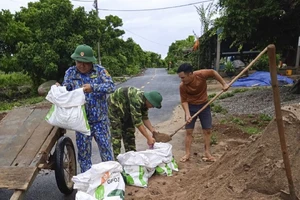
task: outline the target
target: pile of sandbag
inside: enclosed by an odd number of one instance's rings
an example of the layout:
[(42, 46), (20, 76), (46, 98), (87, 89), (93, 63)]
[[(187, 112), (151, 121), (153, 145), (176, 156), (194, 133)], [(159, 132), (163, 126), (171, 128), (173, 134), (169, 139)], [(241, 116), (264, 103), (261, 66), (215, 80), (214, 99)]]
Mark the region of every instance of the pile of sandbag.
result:
[(147, 187), (148, 183), (148, 180), (155, 172), (161, 175), (166, 175), (171, 177), (173, 170), (178, 171), (178, 166), (176, 163), (172, 154), (172, 145), (168, 143), (154, 143), (153, 149), (149, 149), (145, 151), (134, 152), (134, 151), (127, 152), (123, 154), (118, 155), (117, 159), (123, 167), (123, 176), (126, 184), (141, 187)]
[(90, 169), (85, 172), (73, 177), (72, 180), (74, 183), (74, 189), (79, 190), (76, 194), (76, 200), (94, 200), (103, 199), (108, 200), (113, 199), (115, 200), (124, 199), (125, 193), (125, 184), (141, 187), (147, 187), (149, 178), (156, 172), (157, 174), (162, 175), (171, 176), (173, 171), (173, 170), (178, 171), (178, 167), (172, 155), (172, 145), (167, 143), (155, 143), (152, 149), (136, 152), (132, 151), (121, 154), (117, 157), (119, 162), (113, 161), (102, 162), (98, 164), (94, 164)]

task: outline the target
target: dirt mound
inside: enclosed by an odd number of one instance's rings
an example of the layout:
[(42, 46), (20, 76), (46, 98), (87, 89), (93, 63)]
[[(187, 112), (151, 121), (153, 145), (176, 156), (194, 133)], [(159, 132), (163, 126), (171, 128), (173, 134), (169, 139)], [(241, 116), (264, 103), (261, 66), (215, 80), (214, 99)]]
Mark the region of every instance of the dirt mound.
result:
[[(210, 199), (208, 200), (219, 199), (279, 199), (280, 190), (284, 190), (288, 191), (288, 185), (283, 162), (276, 121), (272, 120), (261, 135), (253, 139), (250, 143), (241, 145), (226, 152), (218, 161), (202, 172), (195, 170), (195, 176), (191, 178), (185, 187), (192, 191), (183, 195), (179, 194), (177, 199)], [(296, 191), (300, 191), (300, 161), (299, 156), (300, 147), (299, 143), (300, 135), (300, 105), (294, 105), (282, 108), (283, 112), (284, 127), (294, 182)]]

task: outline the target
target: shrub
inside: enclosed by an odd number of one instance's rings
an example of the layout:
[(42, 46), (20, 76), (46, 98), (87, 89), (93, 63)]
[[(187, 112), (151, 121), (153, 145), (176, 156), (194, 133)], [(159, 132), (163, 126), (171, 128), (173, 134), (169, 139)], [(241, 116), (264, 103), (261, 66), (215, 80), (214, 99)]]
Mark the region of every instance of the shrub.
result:
[[(253, 70), (262, 71), (269, 71), (269, 61), (268, 56), (269, 55), (265, 54), (261, 56), (254, 64), (252, 68)], [(280, 55), (278, 54), (276, 54), (276, 63), (279, 63), (280, 57)]]
[(224, 72), (227, 73), (235, 73), (235, 71), (236, 71), (232, 62), (231, 61), (227, 61), (225, 64)]
[(131, 66), (133, 65), (128, 65), (130, 66), (127, 66), (125, 70), (127, 75), (134, 75), (139, 73), (140, 71), (139, 67), (137, 65)]
[(9, 87), (13, 87), (27, 85), (32, 85), (32, 82), (30, 78), (27, 74), (24, 74), (20, 72), (15, 72), (6, 74), (2, 72), (0, 72), (0, 88)]

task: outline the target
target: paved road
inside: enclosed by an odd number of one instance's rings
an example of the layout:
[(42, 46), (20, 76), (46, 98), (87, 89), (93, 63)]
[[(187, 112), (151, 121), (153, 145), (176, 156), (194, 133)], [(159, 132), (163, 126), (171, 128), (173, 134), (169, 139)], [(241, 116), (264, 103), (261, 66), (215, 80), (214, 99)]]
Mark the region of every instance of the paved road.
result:
[[(162, 109), (150, 109), (149, 113), (149, 117), (153, 125), (167, 120), (171, 117), (173, 109), (180, 103), (178, 85), (180, 81), (177, 75), (168, 75), (165, 69), (148, 69), (142, 76), (134, 77), (121, 84), (117, 87), (126, 86), (134, 86), (146, 91), (156, 90), (160, 92), (163, 96)], [(75, 194), (66, 197), (58, 190), (55, 179), (54, 172), (48, 170), (39, 174), (28, 191), (24, 199), (27, 200), (70, 200), (75, 199)], [(12, 194), (12, 191), (6, 190), (0, 190), (0, 200), (8, 200)], [(96, 163), (100, 162), (100, 158), (98, 152), (96, 144), (94, 142), (93, 147), (93, 162)], [(142, 136), (138, 136), (139, 140), (137, 143), (138, 149), (145, 147), (146, 141)], [(74, 134), (73, 132), (66, 133), (75, 141)]]
[(149, 109), (149, 117), (151, 121), (154, 125), (160, 122), (168, 120), (171, 117), (174, 107), (179, 104), (180, 100), (179, 95), (179, 91), (178, 89), (180, 80), (177, 75), (168, 75), (166, 69), (162, 68), (152, 68), (145, 71), (144, 75), (130, 79), (126, 82), (117, 87), (124, 86), (134, 86), (143, 90), (148, 91), (155, 90), (161, 93), (163, 97), (162, 108), (160, 109)]

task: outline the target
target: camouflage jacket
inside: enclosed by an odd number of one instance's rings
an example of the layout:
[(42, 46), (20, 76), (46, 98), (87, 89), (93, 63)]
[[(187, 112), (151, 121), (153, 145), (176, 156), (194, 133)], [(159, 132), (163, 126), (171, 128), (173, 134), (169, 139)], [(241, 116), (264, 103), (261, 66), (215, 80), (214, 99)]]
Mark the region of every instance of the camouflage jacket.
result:
[(123, 116), (118, 116), (116, 117), (121, 117), (125, 119), (131, 118), (131, 119), (133, 123), (136, 127), (140, 126), (143, 122), (143, 120), (147, 120), (148, 118), (148, 109), (146, 106), (146, 99), (144, 95), (144, 92), (137, 88), (133, 87), (122, 87), (117, 89), (114, 93), (110, 95), (110, 102), (115, 105), (120, 109), (123, 114)]
[(75, 66), (71, 67), (66, 71), (63, 84), (67, 89), (69, 91), (82, 87), (83, 84), (90, 84), (92, 88), (92, 93), (85, 93), (86, 101), (85, 107), (89, 123), (93, 123), (103, 121), (108, 121), (108, 110), (106, 98), (106, 95), (111, 93), (115, 91), (115, 86), (113, 82), (111, 77), (104, 67), (100, 66), (101, 65), (94, 64), (92, 71), (88, 73), (84, 74), (80, 73)]

